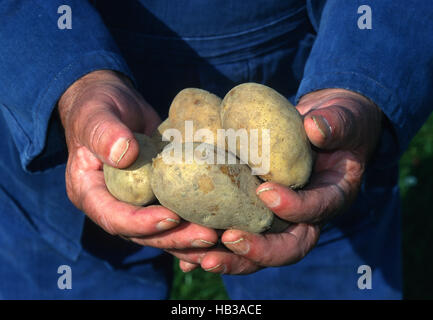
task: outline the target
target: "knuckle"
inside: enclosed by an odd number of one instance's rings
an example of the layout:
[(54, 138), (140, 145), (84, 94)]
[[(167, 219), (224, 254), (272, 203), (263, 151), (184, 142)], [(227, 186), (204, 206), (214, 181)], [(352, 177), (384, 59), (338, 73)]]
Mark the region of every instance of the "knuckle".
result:
[(108, 233), (111, 235), (115, 236), (119, 235), (119, 234), (113, 224), (110, 219), (109, 220), (105, 214), (100, 214), (96, 216), (96, 223), (101, 227)]
[(100, 149), (101, 142), (103, 142), (106, 138), (107, 134), (111, 133), (110, 132), (110, 125), (108, 120), (104, 119), (100, 120), (99, 118), (98, 120), (93, 122), (93, 123), (89, 128), (88, 141), (90, 149), (94, 151), (94, 152), (98, 152)]
[(302, 260), (309, 252), (310, 250), (310, 244), (305, 241), (301, 242), (303, 243), (299, 243), (298, 248), (299, 248), (298, 261)]
[(191, 246), (188, 244), (187, 246), (184, 244), (180, 242), (175, 239), (171, 238), (170, 237), (166, 243), (166, 246), (170, 247), (168, 248), (181, 249), (186, 249), (184, 248)]
[(169, 239), (165, 238), (158, 237), (148, 241), (147, 244), (148, 245), (158, 248), (168, 250), (184, 249), (184, 246), (178, 244), (174, 239), (168, 238)]
[(350, 161), (349, 164), (348, 172), (350, 172), (354, 181), (355, 182), (359, 183), (361, 181), (365, 168), (365, 166), (358, 161)]
[(276, 256), (275, 253), (279, 251), (275, 244), (280, 242), (282, 238), (282, 234), (275, 234), (275, 237), (279, 237), (279, 239), (275, 239), (271, 240), (268, 241), (269, 247), (267, 247), (262, 250), (262, 254), (257, 257), (252, 257), (250, 260), (256, 264), (263, 267), (275, 266), (276, 265), (276, 261), (275, 260)]
[(119, 235), (118, 229), (115, 225), (113, 220), (108, 217), (104, 212), (100, 212), (96, 206), (92, 194), (88, 192), (82, 192), (81, 195), (82, 195), (81, 206), (85, 214), (104, 230), (111, 235), (115, 236)]
[[(237, 274), (247, 274), (252, 272), (251, 269), (251, 264), (253, 263), (245, 259), (242, 259), (239, 265)], [(255, 267), (254, 269), (256, 269)]]
[(268, 267), (273, 265), (273, 257), (269, 254), (265, 254), (264, 256), (259, 259), (252, 259), (252, 261), (264, 267)]
[(73, 181), (75, 180), (73, 172), (74, 172), (71, 165), (71, 156), (68, 161), (68, 162), (65, 173), (65, 188), (67, 196), (72, 203), (79, 209), (82, 210), (82, 204), (80, 200), (79, 193), (76, 189), (80, 187)]

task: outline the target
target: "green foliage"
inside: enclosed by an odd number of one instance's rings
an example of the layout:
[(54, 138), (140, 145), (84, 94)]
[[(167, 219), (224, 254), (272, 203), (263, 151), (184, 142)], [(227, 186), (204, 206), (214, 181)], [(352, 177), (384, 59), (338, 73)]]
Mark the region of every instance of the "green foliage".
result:
[(413, 185), (415, 188), (419, 178), (422, 178), (424, 174), (431, 174), (433, 171), (430, 164), (433, 157), (433, 113), (411, 142), (408, 148), (400, 160), (400, 185), (401, 195), (405, 197)]
[(221, 279), (221, 276), (210, 272), (206, 272), (200, 268), (184, 274), (179, 267), (179, 260), (175, 258), (174, 265), (174, 278), (173, 287), (170, 298), (175, 300), (179, 299), (210, 300), (227, 300), (228, 297)]
[(400, 185), (402, 197), (403, 222), (403, 262), (404, 284), (404, 297), (407, 299), (433, 299), (433, 251), (431, 247), (433, 240), (433, 210), (430, 202), (433, 195), (433, 113), (412, 141), (408, 149), (400, 160)]

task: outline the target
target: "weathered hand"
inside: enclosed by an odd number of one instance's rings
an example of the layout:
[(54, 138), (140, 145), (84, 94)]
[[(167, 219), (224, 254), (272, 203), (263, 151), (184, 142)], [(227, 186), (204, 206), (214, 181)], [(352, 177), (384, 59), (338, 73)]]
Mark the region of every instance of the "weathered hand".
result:
[(295, 224), (291, 226), (283, 233), (258, 235), (236, 230), (227, 230), (222, 236), (222, 241), (227, 249), (219, 249), (184, 252), (172, 251), (181, 259), (180, 266), (184, 271), (192, 270), (200, 264), (203, 269), (216, 273), (243, 274), (254, 272), (263, 267), (287, 265), (300, 261), (315, 245), (320, 235), (320, 226), (342, 211), (353, 202), (359, 189), (366, 162), (374, 150), (381, 131), (381, 111), (375, 104), (359, 94), (341, 89), (325, 89), (305, 95), (301, 100), (297, 108), (304, 117), (304, 126), (311, 142), (316, 148), (317, 152), (314, 170), (309, 183), (304, 189), (295, 191), (274, 183), (263, 183), (257, 190), (257, 194), (266, 205), (280, 217)]
[(180, 218), (173, 212), (161, 206), (138, 207), (116, 200), (106, 188), (102, 170), (103, 163), (122, 168), (132, 165), (138, 155), (139, 147), (132, 132), (139, 132), (150, 135), (160, 123), (160, 117), (132, 86), (126, 77), (111, 71), (103, 70), (90, 73), (77, 81), (63, 94), (58, 104), (58, 109), (65, 132), (69, 155), (66, 170), (66, 189), (70, 200), (92, 220), (110, 234), (121, 236), (140, 244), (162, 248), (185, 248), (210, 246), (218, 240), (214, 230), (188, 223), (180, 223)]

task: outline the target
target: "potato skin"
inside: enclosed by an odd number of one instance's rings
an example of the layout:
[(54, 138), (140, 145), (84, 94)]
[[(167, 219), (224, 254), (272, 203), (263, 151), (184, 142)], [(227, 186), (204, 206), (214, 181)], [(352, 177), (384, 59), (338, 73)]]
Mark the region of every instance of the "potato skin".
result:
[(185, 135), (185, 121), (189, 120), (193, 121), (194, 133), (200, 129), (209, 129), (213, 134), (215, 140), (217, 136), (217, 130), (222, 128), (220, 116), (220, 110), (221, 98), (205, 90), (194, 88), (186, 88), (178, 93), (173, 100), (169, 110), (169, 116), (171, 127), (180, 131), (182, 135), (182, 142), (190, 142), (194, 141), (201, 142), (214, 143), (214, 141), (209, 141), (204, 138), (200, 139), (188, 139)]
[[(161, 153), (153, 161), (153, 165), (151, 185), (156, 196), (162, 205), (170, 209), (186, 220), (212, 228), (219, 229), (238, 229), (258, 233), (268, 230), (273, 222), (274, 214), (260, 201), (255, 192), (256, 188), (261, 184), (260, 180), (252, 174), (250, 168), (244, 164), (214, 164), (200, 163), (196, 160), (189, 164), (184, 162), (172, 164), (166, 164)], [(207, 145), (210, 151), (216, 155), (217, 150), (212, 145)], [(200, 143), (194, 143), (193, 147), (200, 145)], [(219, 150), (219, 152), (227, 152)]]
[[(257, 83), (245, 83), (235, 87), (227, 93), (222, 102), (221, 107), (222, 128), (227, 129), (232, 128), (236, 130), (244, 127), (249, 133), (251, 129), (259, 129), (259, 150), (263, 150), (260, 129), (270, 129), (270, 168), (269, 173), (260, 176), (263, 180), (275, 182), (291, 188), (300, 188), (307, 183), (311, 172), (313, 160), (310, 144), (305, 132), (302, 119), (298, 112), (287, 99), (271, 88)], [(236, 154), (240, 154), (238, 144)], [(250, 168), (254, 165), (249, 162)]]
[(106, 185), (110, 193), (117, 199), (137, 206), (146, 205), (154, 201), (155, 197), (150, 184), (152, 167), (152, 158), (157, 155), (157, 150), (153, 143), (151, 138), (143, 134), (133, 133), (139, 144), (139, 155), (136, 161), (130, 166), (128, 168), (122, 169), (115, 168), (104, 164), (103, 169)]

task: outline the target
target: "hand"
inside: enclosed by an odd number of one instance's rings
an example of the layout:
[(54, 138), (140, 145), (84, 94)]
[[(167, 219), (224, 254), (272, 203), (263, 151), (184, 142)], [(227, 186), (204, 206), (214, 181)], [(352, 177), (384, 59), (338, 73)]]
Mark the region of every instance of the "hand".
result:
[(267, 182), (258, 187), (257, 193), (261, 200), (276, 214), (283, 219), (296, 223), (282, 233), (257, 235), (237, 230), (225, 231), (221, 239), (227, 249), (195, 250), (189, 252), (171, 251), (181, 259), (180, 266), (184, 271), (189, 271), (200, 265), (205, 270), (217, 273), (242, 274), (254, 272), (264, 267), (287, 265), (299, 261), (313, 248), (318, 240), (321, 226), (350, 205), (357, 195), (366, 163), (376, 146), (381, 130), (381, 111), (377, 106), (366, 98), (356, 93), (341, 89), (326, 89), (307, 94), (301, 99), (297, 108), (304, 117), (304, 127), (311, 142), (317, 149), (317, 155), (313, 172), (309, 183), (304, 189), (295, 191), (274, 183)]
[(153, 132), (160, 122), (159, 116), (132, 86), (127, 78), (115, 72), (105, 70), (92, 72), (75, 82), (62, 96), (58, 104), (58, 109), (65, 133), (69, 154), (66, 170), (66, 188), (68, 196), (74, 205), (84, 212), (88, 217), (110, 234), (118, 235), (140, 244), (162, 248), (185, 248), (210, 246), (218, 240), (214, 230), (189, 223), (180, 223), (181, 219), (173, 212), (161, 206), (138, 207), (117, 200), (107, 191), (102, 170), (103, 163), (120, 168), (128, 167), (136, 160), (140, 149), (132, 132), (140, 132), (149, 135)]

